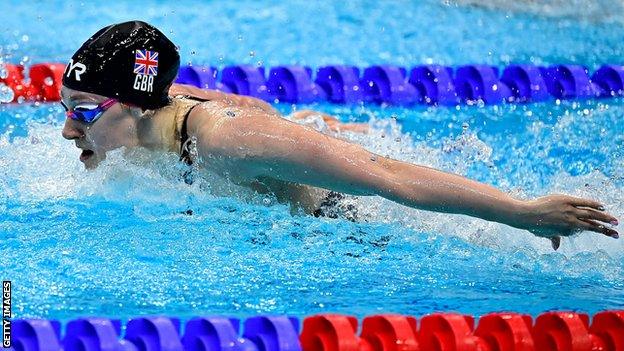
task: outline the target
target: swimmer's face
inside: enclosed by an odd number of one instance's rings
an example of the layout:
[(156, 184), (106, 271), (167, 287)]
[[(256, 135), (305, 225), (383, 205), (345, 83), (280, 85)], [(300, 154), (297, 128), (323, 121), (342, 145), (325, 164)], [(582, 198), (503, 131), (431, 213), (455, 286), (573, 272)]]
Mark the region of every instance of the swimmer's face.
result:
[[(87, 123), (69, 118), (66, 118), (62, 133), (63, 137), (69, 140), (74, 140), (77, 148), (81, 149), (80, 161), (89, 169), (95, 168), (100, 162), (106, 158), (106, 152), (123, 146), (132, 147), (138, 145), (137, 128), (138, 120), (132, 113), (131, 108), (118, 102), (116, 102), (99, 116), (93, 123)], [(77, 107), (89, 108), (104, 102), (108, 98), (103, 96), (79, 91), (63, 87), (61, 91), (61, 97), (64, 104), (71, 110)]]

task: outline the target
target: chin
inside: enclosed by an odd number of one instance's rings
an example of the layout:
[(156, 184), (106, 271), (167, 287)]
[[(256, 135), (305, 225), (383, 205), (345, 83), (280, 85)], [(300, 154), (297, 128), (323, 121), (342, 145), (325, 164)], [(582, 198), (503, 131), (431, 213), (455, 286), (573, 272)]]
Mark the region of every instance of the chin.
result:
[(87, 156), (85, 156), (81, 155), (80, 160), (84, 165), (85, 169), (95, 169), (99, 164), (102, 160), (102, 158), (97, 153), (93, 152), (93, 153)]

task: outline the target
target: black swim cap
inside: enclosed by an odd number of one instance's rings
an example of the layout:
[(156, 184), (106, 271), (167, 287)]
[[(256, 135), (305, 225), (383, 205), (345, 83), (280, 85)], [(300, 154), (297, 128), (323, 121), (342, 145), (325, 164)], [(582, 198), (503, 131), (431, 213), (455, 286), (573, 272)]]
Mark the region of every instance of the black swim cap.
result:
[(72, 89), (101, 95), (148, 109), (160, 108), (169, 102), (168, 90), (177, 75), (180, 63), (180, 59), (178, 51), (174, 44), (160, 31), (151, 25), (141, 21), (131, 21), (108, 26), (99, 30), (84, 43), (72, 57), (65, 71), (63, 78), (63, 85)]

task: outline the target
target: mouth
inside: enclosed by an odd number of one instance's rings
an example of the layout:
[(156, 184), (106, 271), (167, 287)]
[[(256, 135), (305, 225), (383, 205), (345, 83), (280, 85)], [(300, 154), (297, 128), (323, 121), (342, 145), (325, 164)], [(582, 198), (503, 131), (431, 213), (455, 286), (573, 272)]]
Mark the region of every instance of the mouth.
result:
[(94, 150), (84, 149), (80, 155), (80, 161), (83, 162), (84, 162), (89, 159), (94, 155)]

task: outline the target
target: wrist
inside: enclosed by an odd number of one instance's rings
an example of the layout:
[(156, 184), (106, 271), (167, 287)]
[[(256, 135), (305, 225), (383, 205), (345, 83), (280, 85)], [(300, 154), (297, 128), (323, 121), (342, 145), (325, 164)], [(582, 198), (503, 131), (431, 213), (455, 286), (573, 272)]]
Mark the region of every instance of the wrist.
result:
[(512, 201), (510, 217), (507, 224), (516, 228), (522, 229), (526, 229), (527, 224), (530, 222), (529, 219), (531, 212), (532, 205), (530, 200), (523, 200), (513, 199)]

